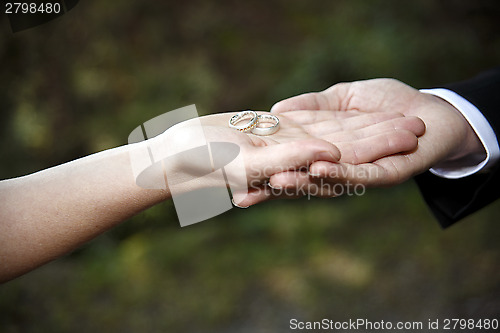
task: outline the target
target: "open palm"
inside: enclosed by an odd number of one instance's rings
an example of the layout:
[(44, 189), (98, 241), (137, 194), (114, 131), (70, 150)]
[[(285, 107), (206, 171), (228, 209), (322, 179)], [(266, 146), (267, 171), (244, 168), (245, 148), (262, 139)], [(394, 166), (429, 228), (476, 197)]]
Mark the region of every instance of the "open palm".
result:
[[(338, 146), (342, 154), (341, 163), (316, 162), (310, 166), (310, 174), (322, 178), (326, 178), (333, 182), (344, 182), (349, 181), (370, 186), (384, 186), (398, 184), (446, 159), (458, 159), (472, 149), (468, 144), (471, 133), (468, 123), (464, 119), (451, 105), (437, 97), (423, 93), (396, 80), (390, 79), (376, 79), (372, 80), (338, 84), (320, 93), (303, 94), (277, 103), (272, 110), (274, 114), (283, 115), (306, 126), (310, 134), (328, 141)], [(345, 153), (341, 146), (346, 140), (338, 131), (339, 123), (346, 124), (345, 114), (353, 111), (360, 112), (367, 117), (379, 117), (385, 114), (388, 118), (395, 114), (405, 115), (404, 122), (399, 118), (387, 120), (381, 123), (356, 130), (357, 134), (373, 130), (374, 126), (385, 126), (386, 132), (381, 129), (378, 137), (371, 135), (365, 138), (365, 145), (357, 145)], [(274, 176), (271, 182), (285, 186), (294, 182), (300, 177), (302, 182), (311, 181), (295, 174), (288, 173)], [(304, 115), (316, 111), (321, 122), (308, 124), (308, 120)], [(400, 129), (407, 130), (419, 136), (417, 145), (414, 137), (401, 135)], [(387, 147), (406, 147), (406, 149), (391, 149)]]

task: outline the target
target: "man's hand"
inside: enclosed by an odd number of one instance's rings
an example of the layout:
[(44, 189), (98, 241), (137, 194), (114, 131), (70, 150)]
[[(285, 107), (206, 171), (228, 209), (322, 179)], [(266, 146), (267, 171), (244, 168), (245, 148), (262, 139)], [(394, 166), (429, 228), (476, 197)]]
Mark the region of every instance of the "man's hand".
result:
[[(386, 186), (398, 184), (426, 170), (440, 162), (456, 160), (471, 154), (482, 153), (483, 147), (468, 123), (454, 107), (440, 98), (423, 93), (394, 79), (376, 79), (371, 80), (337, 84), (322, 92), (299, 95), (277, 103), (271, 110), (273, 114), (284, 116), (302, 125), (309, 134), (326, 140), (336, 145), (342, 153), (340, 163), (316, 162), (309, 167), (309, 174), (288, 172), (274, 175), (269, 182), (274, 187), (290, 187), (308, 183), (313, 185), (325, 179), (333, 183), (344, 183), (362, 184), (368, 186)], [(351, 123), (349, 112), (363, 113), (367, 126), (359, 127)], [(325, 196), (332, 195), (326, 188), (321, 195)], [(354, 135), (358, 140), (350, 141)], [(418, 147), (415, 136), (419, 136)], [(398, 114), (405, 117), (394, 117)]]

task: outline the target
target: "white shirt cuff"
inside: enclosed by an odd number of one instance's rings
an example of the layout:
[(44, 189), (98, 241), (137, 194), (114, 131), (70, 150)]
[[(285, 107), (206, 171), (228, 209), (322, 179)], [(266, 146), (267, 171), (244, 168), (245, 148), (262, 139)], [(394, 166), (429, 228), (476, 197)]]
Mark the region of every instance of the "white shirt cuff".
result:
[(454, 92), (450, 90), (442, 88), (434, 89), (423, 89), (419, 92), (435, 95), (445, 100), (452, 105), (463, 115), (477, 135), (484, 147), (486, 152), (486, 157), (479, 164), (475, 163), (468, 163), (467, 159), (460, 161), (460, 164), (449, 165), (449, 163), (441, 166), (437, 165), (429, 170), (432, 173), (443, 178), (456, 179), (465, 177), (471, 175), (480, 171), (484, 171), (490, 168), (497, 162), (500, 157), (500, 150), (497, 138), (490, 124), (481, 112), (472, 104), (467, 100)]

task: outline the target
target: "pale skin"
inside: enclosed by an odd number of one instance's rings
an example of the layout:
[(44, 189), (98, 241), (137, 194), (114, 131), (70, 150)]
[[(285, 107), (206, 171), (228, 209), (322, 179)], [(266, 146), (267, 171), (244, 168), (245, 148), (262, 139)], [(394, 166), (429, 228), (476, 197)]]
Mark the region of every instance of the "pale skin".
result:
[[(378, 149), (370, 155), (364, 150), (374, 145), (352, 147), (349, 154), (343, 154), (338, 164), (321, 161), (316, 162), (311, 165), (308, 172), (287, 172), (273, 175), (269, 183), (274, 187), (292, 187), (298, 184), (317, 184), (320, 179), (336, 183), (350, 182), (370, 186), (392, 186), (400, 183), (439, 164), (452, 162), (467, 158), (480, 158), (485, 156), (484, 147), (464, 117), (450, 104), (436, 96), (423, 93), (399, 81), (392, 79), (376, 79), (371, 80), (337, 84), (321, 92), (304, 94), (281, 101), (274, 105), (271, 112), (279, 116), (285, 116), (302, 125), (311, 135), (336, 143), (347, 140), (337, 131), (345, 122), (337, 120), (343, 113), (355, 111), (368, 115), (399, 113), (407, 117), (418, 117), (425, 125), (425, 132), (413, 131), (422, 134), (418, 139), (418, 145), (413, 150), (408, 149), (396, 154), (381, 154), (377, 157)], [(384, 136), (380, 144), (392, 146), (397, 139), (396, 136)], [(333, 196), (326, 187), (321, 192), (321, 196)], [(392, 135), (398, 131), (388, 131)], [(411, 142), (415, 138), (407, 137)]]
[[(0, 282), (8, 281), (69, 252), (134, 215), (171, 197), (170, 189), (157, 190), (145, 189), (135, 185), (129, 153), (140, 147), (136, 144), (119, 147), (98, 153), (64, 164), (29, 175), (0, 182)], [(320, 161), (335, 163), (355, 155), (361, 161), (368, 161), (378, 156), (385, 156), (416, 148), (417, 138), (423, 131), (423, 123), (416, 117), (404, 117), (400, 114), (375, 114), (367, 116), (360, 112), (352, 112), (346, 117), (339, 118), (339, 123), (345, 124), (338, 131), (341, 140), (333, 144), (311, 133), (307, 126), (293, 121), (291, 116), (280, 116), (281, 129), (271, 136), (258, 136), (244, 133), (228, 128), (227, 122), (232, 113), (215, 114), (201, 118), (207, 140), (233, 142), (240, 146), (247, 171), (247, 178), (240, 181), (255, 185), (245, 200), (252, 204), (272, 198), (265, 181), (275, 173), (307, 167), (312, 163)], [(179, 178), (187, 176), (197, 166), (188, 164), (169, 171)], [(381, 144), (369, 151), (362, 149), (371, 139), (376, 138), (391, 144)], [(188, 132), (191, 125), (189, 121), (181, 124)], [(211, 186), (209, 182), (195, 185), (201, 187)], [(254, 170), (266, 170), (255, 175)], [(162, 136), (169, 136), (168, 129)]]

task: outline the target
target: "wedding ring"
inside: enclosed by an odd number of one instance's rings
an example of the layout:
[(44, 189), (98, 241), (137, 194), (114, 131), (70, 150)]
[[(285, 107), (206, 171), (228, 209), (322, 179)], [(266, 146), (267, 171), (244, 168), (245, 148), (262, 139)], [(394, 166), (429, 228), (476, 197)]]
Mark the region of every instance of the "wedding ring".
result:
[[(276, 116), (269, 114), (260, 114), (262, 115), (258, 115), (258, 119), (257, 124), (251, 131), (252, 133), (256, 135), (265, 136), (273, 134), (277, 132), (280, 126), (279, 120)], [(272, 126), (266, 127), (260, 127), (258, 126), (262, 123), (272, 123)]]
[[(230, 127), (239, 131), (246, 132), (252, 129), (256, 126), (257, 126), (258, 121), (258, 117), (256, 111), (247, 110), (246, 111), (242, 111), (233, 116), (229, 119), (229, 127)], [(238, 125), (236, 124), (247, 117), (251, 116), (250, 120), (242, 124)]]

